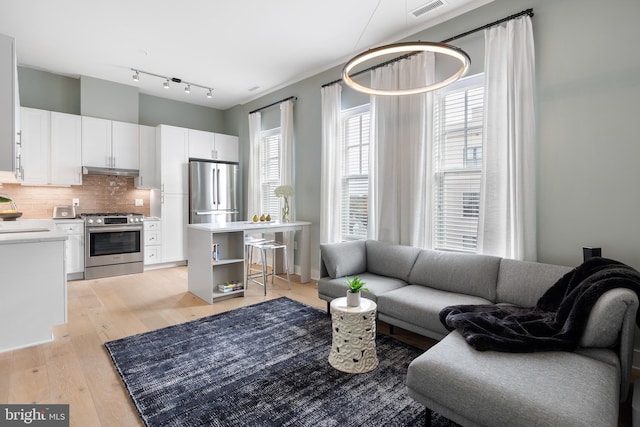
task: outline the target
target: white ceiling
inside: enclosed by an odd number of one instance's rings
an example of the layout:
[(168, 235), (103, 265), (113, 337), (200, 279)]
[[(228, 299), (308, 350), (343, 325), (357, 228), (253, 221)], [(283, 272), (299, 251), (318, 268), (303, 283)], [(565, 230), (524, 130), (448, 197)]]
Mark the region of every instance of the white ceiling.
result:
[[(446, 4), (416, 18), (411, 11), (433, 0), (190, 0), (175, 1), (157, 0), (0, 0), (0, 33), (15, 37), (19, 65), (74, 77), (82, 75), (139, 87), (141, 93), (222, 109), (245, 103), (278, 88), (341, 64), (360, 51), (395, 41), (494, 0), (444, 0)], [(205, 98), (206, 89), (193, 88), (190, 94), (184, 94), (184, 85), (173, 84), (169, 90), (163, 89), (161, 78), (142, 75), (139, 83), (133, 82), (131, 67), (213, 88), (213, 99)]]

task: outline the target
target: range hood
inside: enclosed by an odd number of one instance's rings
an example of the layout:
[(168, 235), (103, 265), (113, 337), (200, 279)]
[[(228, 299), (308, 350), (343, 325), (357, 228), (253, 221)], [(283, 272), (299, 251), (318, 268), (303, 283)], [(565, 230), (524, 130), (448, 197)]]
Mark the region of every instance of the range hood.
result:
[(83, 175), (101, 175), (116, 176), (135, 177), (139, 177), (139, 170), (135, 169), (129, 169), (107, 168), (99, 167), (83, 166)]

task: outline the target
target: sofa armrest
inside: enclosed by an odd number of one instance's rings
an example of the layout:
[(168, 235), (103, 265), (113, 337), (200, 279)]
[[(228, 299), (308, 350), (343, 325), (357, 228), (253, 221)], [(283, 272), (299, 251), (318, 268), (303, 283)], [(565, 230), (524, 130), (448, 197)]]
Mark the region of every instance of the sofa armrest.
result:
[(325, 244), (320, 244), (321, 260), (321, 264), (326, 272), (326, 276), (334, 278), (349, 276), (364, 273), (367, 269), (367, 258), (365, 240)]
[(626, 300), (628, 303), (623, 320), (620, 336), (620, 350), (619, 348), (621, 363), (621, 381), (620, 402), (627, 400), (631, 379), (631, 375), (634, 349), (634, 342), (636, 323), (636, 315), (639, 303), (637, 295), (629, 289), (620, 289), (627, 294)]
[(626, 401), (629, 388), (634, 346), (635, 320), (638, 307), (638, 299), (636, 293), (627, 288), (615, 288), (604, 293), (593, 306), (580, 341), (580, 346), (586, 348), (612, 348), (618, 345), (618, 353), (620, 360), (620, 401)]

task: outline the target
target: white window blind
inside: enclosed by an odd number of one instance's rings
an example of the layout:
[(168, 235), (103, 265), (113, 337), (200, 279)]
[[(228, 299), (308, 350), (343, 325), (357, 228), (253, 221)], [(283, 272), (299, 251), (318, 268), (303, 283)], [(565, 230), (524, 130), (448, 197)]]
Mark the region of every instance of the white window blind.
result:
[(261, 214), (270, 215), (274, 218), (279, 218), (279, 199), (274, 195), (275, 188), (279, 186), (281, 182), (280, 164), (281, 142), (281, 135), (280, 128), (277, 128), (261, 132), (261, 191), (262, 209)]
[(434, 225), (434, 249), (476, 253), (480, 204), (480, 189), (482, 173), (483, 110), (484, 100), (483, 75), (478, 75), (461, 81), (437, 94), (435, 109), (435, 121), (434, 168), (435, 172)]
[(344, 160), (342, 182), (341, 230), (341, 237), (343, 241), (365, 239), (367, 234), (368, 214), (369, 168), (370, 106), (366, 105), (352, 109), (343, 111), (342, 119), (343, 131), (342, 140), (344, 152)]

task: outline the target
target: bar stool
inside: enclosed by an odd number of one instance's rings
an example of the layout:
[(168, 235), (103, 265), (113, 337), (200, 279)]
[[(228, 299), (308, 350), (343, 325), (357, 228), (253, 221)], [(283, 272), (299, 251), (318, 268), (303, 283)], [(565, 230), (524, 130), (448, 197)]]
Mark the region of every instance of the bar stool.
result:
[[(271, 283), (274, 284), (274, 277), (281, 278), (275, 273), (276, 255), (276, 251), (282, 248), (285, 262), (285, 269), (287, 277), (288, 289), (291, 290), (290, 281), (290, 276), (287, 249), (285, 244), (271, 240), (248, 238), (245, 241), (245, 260), (247, 260), (246, 269), (246, 280), (245, 289), (247, 288), (250, 281), (264, 287), (264, 294), (266, 297), (266, 292), (268, 277), (271, 276)], [(261, 268), (257, 269), (253, 268), (253, 249), (257, 249), (260, 251), (261, 263)], [(272, 253), (272, 267), (271, 272), (268, 272), (267, 258), (268, 252)], [(261, 277), (262, 281), (257, 279)]]

